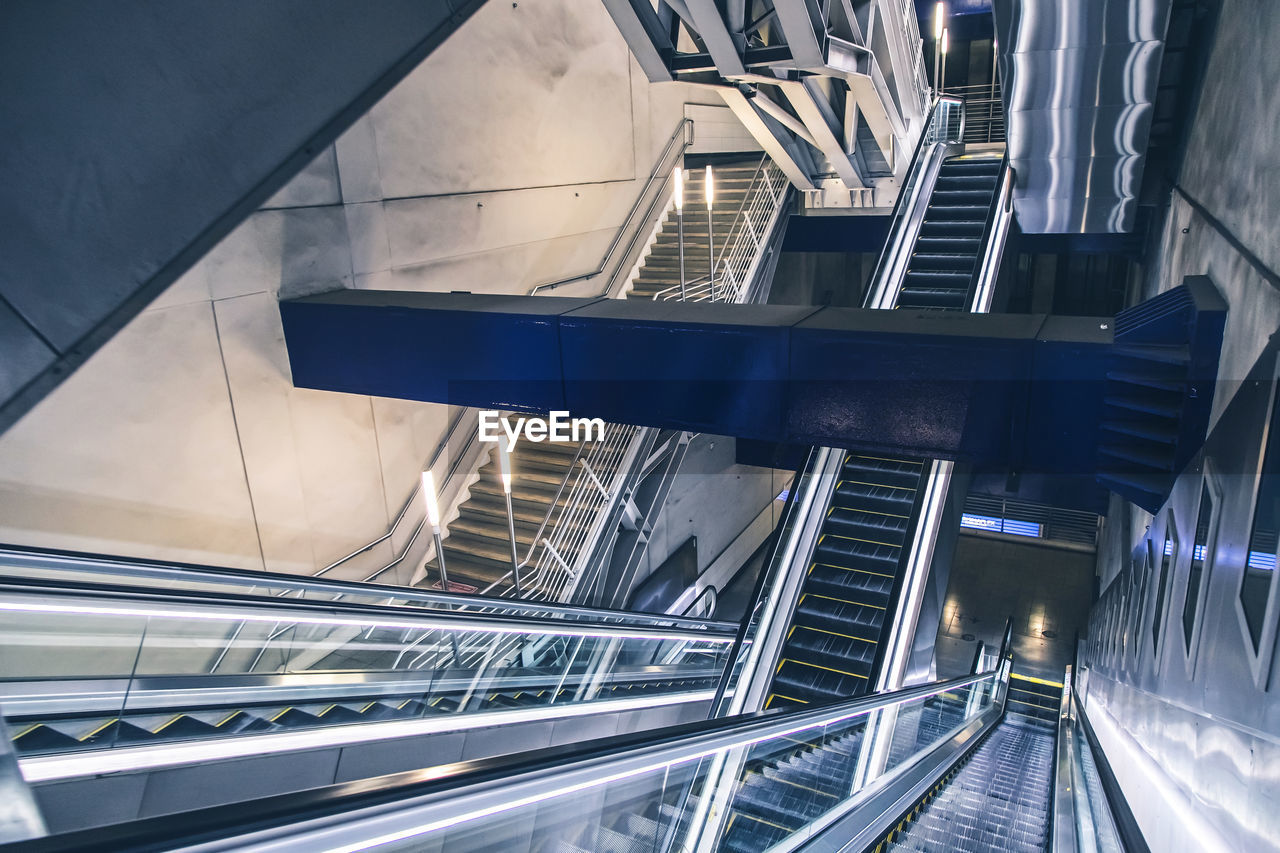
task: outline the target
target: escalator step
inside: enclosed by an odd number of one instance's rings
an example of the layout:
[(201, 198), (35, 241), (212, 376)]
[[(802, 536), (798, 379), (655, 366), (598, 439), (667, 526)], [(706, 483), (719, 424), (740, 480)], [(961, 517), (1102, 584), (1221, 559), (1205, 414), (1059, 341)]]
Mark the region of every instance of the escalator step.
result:
[(855, 538), (900, 547), (903, 543), (909, 520), (901, 516), (862, 512), (856, 510), (837, 507), (832, 507), (829, 513), (822, 531), (849, 538)]
[(971, 275), (976, 262), (976, 254), (955, 252), (951, 253), (929, 252), (917, 251), (912, 254), (910, 261), (910, 269), (920, 271), (953, 271)]
[(44, 724), (36, 723), (23, 728), (15, 727), (17, 734), (13, 736), (12, 741), (18, 752), (25, 754), (52, 751), (63, 751), (74, 748), (79, 745), (79, 740)]
[(881, 486), (866, 482), (851, 480), (842, 480), (837, 485), (833, 503), (842, 508), (857, 510), (881, 512), (901, 516), (908, 516), (916, 494), (913, 489)]
[[(839, 568), (826, 564), (819, 563), (811, 566), (805, 590), (856, 603), (883, 608), (887, 606), (894, 584), (894, 575), (875, 574), (854, 569)], [(895, 569), (897, 565), (896, 558), (892, 564)]]
[(879, 608), (835, 599), (828, 596), (805, 592), (797, 606), (794, 620), (795, 624), (831, 633), (868, 639), (878, 637), (884, 619), (885, 611)]
[(903, 287), (899, 294), (897, 308), (933, 308), (960, 309), (964, 308), (968, 297), (968, 291), (955, 289), (927, 287)]
[(935, 220), (927, 218), (921, 225), (920, 233), (922, 237), (933, 237), (954, 239), (970, 237), (980, 240), (985, 226), (985, 221), (955, 221)]
[[(775, 692), (798, 699), (807, 700), (811, 705), (820, 702), (829, 702), (860, 695), (868, 690), (869, 676), (869, 666), (850, 661), (849, 670), (841, 670), (784, 659), (775, 674), (773, 688)], [(858, 668), (864, 672), (855, 672)]]
[(944, 255), (964, 256), (969, 259), (971, 266), (976, 263), (976, 256), (981, 242), (980, 235), (951, 237), (943, 236), (922, 236), (917, 239), (914, 252), (933, 256)]
[(935, 203), (931, 202), (926, 210), (925, 222), (976, 222), (984, 226), (988, 210), (986, 204), (963, 204)]
[(792, 634), (787, 653), (800, 657), (802, 652), (805, 660), (835, 669), (864, 671), (864, 667), (869, 668), (874, 661), (876, 646), (874, 641), (819, 632), (800, 626)]
[(842, 476), (848, 479), (877, 484), (915, 488), (923, 466), (918, 460), (898, 459), (848, 454), (842, 465)]

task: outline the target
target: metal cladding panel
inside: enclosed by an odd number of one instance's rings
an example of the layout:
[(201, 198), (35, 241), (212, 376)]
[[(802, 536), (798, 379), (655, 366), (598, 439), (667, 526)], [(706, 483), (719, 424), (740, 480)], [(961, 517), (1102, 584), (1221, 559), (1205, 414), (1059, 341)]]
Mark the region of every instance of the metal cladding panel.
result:
[(829, 308), (794, 329), (792, 344), (792, 380), (786, 439), (864, 448), (913, 448), (915, 452), (955, 459), (1006, 457), (1009, 449), (1009, 423), (1025, 402), (1034, 337), (1043, 317), (1028, 315), (980, 315), (903, 311), (885, 312)]
[(1134, 206), (1144, 163), (1163, 54), (1163, 41), (1169, 18), (1170, 0), (1080, 0), (1066, 4), (1057, 0), (996, 0), (993, 6), (999, 51), (998, 61), (1008, 130), (1010, 164), (1015, 171), (1014, 203), (1019, 225), (1025, 233), (1088, 233), (1127, 232), (1133, 229)]
[(552, 297), (539, 299), (463, 294), (342, 292), (281, 303), (281, 313), (295, 385), (299, 387), (462, 405), (536, 412), (565, 409), (556, 314), (587, 304), (590, 300)]
[(791, 326), (815, 310), (809, 307), (792, 307), (608, 300), (568, 313), (560, 319), (568, 411), (617, 422), (693, 430), (753, 438), (775, 439), (782, 433), (788, 373), (789, 334)]

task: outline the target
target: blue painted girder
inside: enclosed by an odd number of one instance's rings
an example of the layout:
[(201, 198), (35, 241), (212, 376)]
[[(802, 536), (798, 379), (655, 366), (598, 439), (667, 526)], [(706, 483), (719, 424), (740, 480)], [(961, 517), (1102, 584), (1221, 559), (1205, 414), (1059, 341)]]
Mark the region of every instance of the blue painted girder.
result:
[(758, 439), (1001, 463), (1020, 469), (1092, 471), (1111, 336), (1110, 319), (852, 309), (427, 293), (343, 291), (280, 304), (295, 385), (307, 388), (529, 412), (568, 410), (573, 416)]

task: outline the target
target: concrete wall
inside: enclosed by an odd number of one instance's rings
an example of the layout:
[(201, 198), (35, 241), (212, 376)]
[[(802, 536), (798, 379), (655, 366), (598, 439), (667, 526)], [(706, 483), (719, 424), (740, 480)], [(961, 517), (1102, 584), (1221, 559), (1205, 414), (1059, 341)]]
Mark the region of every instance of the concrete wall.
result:
[[(678, 83), (650, 88), (602, 5), (571, 0), (523, 0), (519, 4), (489, 3), (333, 145), (142, 312), (49, 397), (0, 438), (0, 542), (301, 573), (314, 571), (382, 534), (405, 502), (447, 427), (445, 407), (390, 400), (293, 389), (276, 304), (280, 298), (344, 287), (524, 292), (534, 283), (593, 270), (688, 101), (720, 102)], [(388, 562), (405, 541), (401, 534), (360, 557), (335, 577), (361, 577)], [(400, 567), (400, 580), (410, 579), (413, 560)]]
[(8, 119), (0, 147), (0, 252), (6, 259), (0, 282), (0, 429), (10, 426), (294, 174), (465, 20), (483, 0), (387, 0), (372, 8), (358, 8), (341, 0), (282, 0), (274, 3), (123, 0), (90, 6), (65, 0), (17, 0), (7, 4), (0, 36), (0, 111)]
[(741, 564), (776, 525), (785, 503), (774, 499), (792, 479), (792, 472), (737, 464), (735, 438), (700, 434), (693, 439), (655, 525), (636, 578), (637, 583), (648, 577), (693, 535), (698, 539), (697, 568), (701, 575), (745, 532), (750, 533), (737, 550), (726, 555)]

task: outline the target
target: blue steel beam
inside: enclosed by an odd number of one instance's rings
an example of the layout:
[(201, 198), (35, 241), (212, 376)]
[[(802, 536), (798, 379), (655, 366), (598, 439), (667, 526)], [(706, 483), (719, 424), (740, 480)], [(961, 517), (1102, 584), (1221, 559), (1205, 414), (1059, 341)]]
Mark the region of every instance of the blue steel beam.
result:
[(528, 412), (568, 410), (575, 416), (781, 442), (816, 444), (1003, 464), (1018, 469), (1091, 471), (1113, 338), (1110, 319), (824, 308), (452, 294), (343, 291), (280, 304), (294, 380), (299, 387)]

